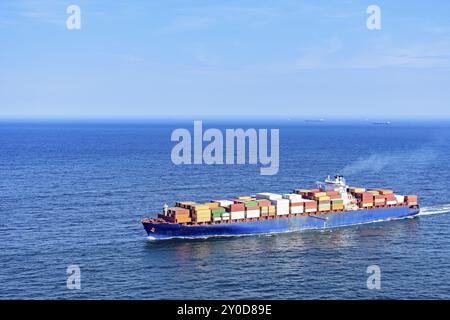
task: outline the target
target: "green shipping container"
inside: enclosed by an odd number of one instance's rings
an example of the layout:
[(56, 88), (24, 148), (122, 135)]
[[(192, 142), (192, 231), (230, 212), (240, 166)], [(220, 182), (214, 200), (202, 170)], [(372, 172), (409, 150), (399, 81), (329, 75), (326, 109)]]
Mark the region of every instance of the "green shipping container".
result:
[(220, 214), (226, 211), (225, 210), (224, 208), (215, 208), (217, 209), (213, 209), (210, 211), (214, 214), (218, 213)]
[(331, 203), (336, 204), (343, 204), (343, 200), (341, 199), (336, 199), (331, 201), (333, 202)]
[(258, 202), (256, 201), (249, 201), (245, 203), (245, 207), (253, 207), (258, 206)]

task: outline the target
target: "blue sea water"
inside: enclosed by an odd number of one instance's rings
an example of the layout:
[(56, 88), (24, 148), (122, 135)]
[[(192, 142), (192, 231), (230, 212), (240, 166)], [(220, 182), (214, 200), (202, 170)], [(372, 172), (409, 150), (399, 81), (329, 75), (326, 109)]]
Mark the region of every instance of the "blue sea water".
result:
[[(257, 165), (175, 166), (169, 157), (174, 143), (169, 140), (172, 130), (179, 127), (192, 128), (192, 123), (0, 123), (0, 299), (330, 299), (397, 299), (450, 299), (450, 123), (407, 123), (379, 126), (368, 123), (330, 123), (310, 124), (299, 122), (261, 123), (204, 123), (205, 127), (234, 128), (280, 128), (280, 170), (276, 176), (261, 176)], [(208, 200), (265, 191), (288, 192), (293, 188), (312, 187), (314, 182), (328, 175), (343, 172), (351, 185), (390, 187), (400, 194), (419, 194), (424, 214), (417, 218), (319, 231), (298, 232), (278, 235), (181, 240), (149, 241), (140, 223), (141, 218), (155, 215), (165, 202), (171, 204), (178, 200)], [(70, 290), (66, 288), (67, 266), (77, 264), (81, 270), (81, 290)], [(381, 272), (381, 289), (368, 290), (366, 283), (369, 265), (379, 265)]]

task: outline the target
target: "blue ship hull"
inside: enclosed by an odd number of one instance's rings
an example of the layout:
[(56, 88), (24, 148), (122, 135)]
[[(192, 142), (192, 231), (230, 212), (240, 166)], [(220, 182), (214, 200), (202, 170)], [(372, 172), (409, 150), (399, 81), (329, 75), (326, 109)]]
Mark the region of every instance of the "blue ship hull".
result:
[(316, 229), (326, 229), (367, 223), (378, 222), (415, 216), (419, 213), (420, 209), (406, 206), (398, 206), (392, 207), (330, 213), (324, 213), (319, 215), (309, 216), (275, 217), (275, 219), (265, 220), (259, 220), (244, 222), (225, 223), (202, 225), (185, 225), (173, 223), (155, 223), (143, 222), (144, 227), (150, 239), (189, 238), (201, 237), (222, 236), (250, 235), (289, 232)]

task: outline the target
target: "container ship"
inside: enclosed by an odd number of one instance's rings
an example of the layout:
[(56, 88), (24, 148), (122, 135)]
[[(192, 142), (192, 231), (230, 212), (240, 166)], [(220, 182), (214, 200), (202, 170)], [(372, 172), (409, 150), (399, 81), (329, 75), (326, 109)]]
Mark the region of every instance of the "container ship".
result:
[(349, 187), (343, 176), (337, 176), (333, 179), (328, 177), (322, 182), (317, 182), (316, 189), (295, 189), (292, 193), (284, 194), (278, 194), (265, 192), (250, 196), (240, 196), (233, 199), (219, 200), (214, 200), (207, 203), (197, 203), (189, 201), (176, 202), (175, 208), (164, 205), (163, 212), (158, 214), (156, 218), (144, 218), (142, 223), (150, 239), (189, 238), (220, 236), (231, 236), (278, 233), (315, 229), (324, 229), (413, 217), (420, 212), (417, 195), (399, 195), (388, 189), (367, 189), (360, 187)]

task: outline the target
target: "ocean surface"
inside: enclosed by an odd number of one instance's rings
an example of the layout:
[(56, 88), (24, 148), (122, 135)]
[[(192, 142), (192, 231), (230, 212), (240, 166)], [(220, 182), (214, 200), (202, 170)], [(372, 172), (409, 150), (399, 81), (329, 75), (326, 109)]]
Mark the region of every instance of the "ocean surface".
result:
[[(275, 176), (261, 176), (258, 165), (174, 165), (171, 160), (171, 149), (176, 144), (169, 139), (174, 128), (186, 128), (192, 131), (193, 122), (89, 123), (0, 123), (0, 299), (367, 299), (450, 299), (450, 123), (393, 123), (387, 126), (368, 123), (307, 123), (303, 122), (219, 123), (204, 121), (204, 128), (280, 128), (280, 170)], [(155, 216), (164, 203), (172, 204), (178, 200), (202, 201), (266, 191), (289, 192), (294, 188), (313, 187), (315, 181), (337, 173), (344, 173), (350, 185), (393, 188), (399, 194), (419, 194), (423, 214), (417, 218), (319, 231), (298, 232), (275, 235), (181, 240), (149, 241), (140, 223), (142, 217)], [(81, 272), (81, 290), (69, 290), (66, 285), (68, 265), (79, 265)], [(367, 266), (378, 265), (381, 271), (381, 289), (367, 289)]]

